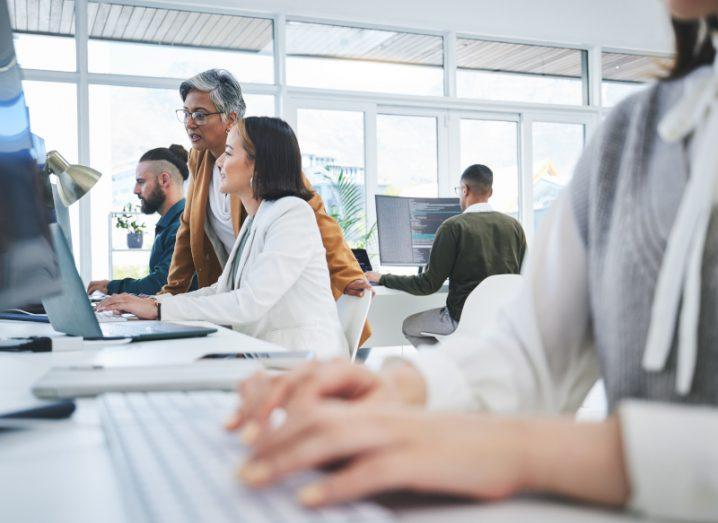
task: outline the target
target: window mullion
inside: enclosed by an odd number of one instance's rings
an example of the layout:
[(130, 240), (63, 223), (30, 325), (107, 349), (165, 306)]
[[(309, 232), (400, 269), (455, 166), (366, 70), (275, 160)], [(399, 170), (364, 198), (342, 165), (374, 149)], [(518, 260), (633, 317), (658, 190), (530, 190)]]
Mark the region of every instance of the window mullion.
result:
[[(77, 93), (78, 145), (78, 156), (80, 164), (90, 165), (89, 112), (88, 54), (88, 39), (87, 0), (75, 0), (75, 22), (76, 58), (78, 78)], [(92, 261), (91, 196), (80, 199), (79, 206), (80, 264), (80, 273), (83, 280), (88, 283), (92, 276)]]

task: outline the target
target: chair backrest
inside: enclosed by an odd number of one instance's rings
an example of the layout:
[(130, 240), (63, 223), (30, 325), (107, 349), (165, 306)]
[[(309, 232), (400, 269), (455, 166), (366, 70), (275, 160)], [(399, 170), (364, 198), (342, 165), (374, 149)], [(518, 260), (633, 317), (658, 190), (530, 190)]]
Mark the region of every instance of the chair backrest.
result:
[(477, 334), (493, 321), (501, 305), (503, 305), (518, 287), (521, 282), (521, 276), (516, 274), (501, 274), (487, 277), (470, 293), (465, 302), (459, 324), (453, 335)]
[(368, 315), (371, 304), (372, 294), (370, 291), (365, 291), (364, 296), (360, 297), (352, 296), (344, 294), (336, 302), (340, 322), (349, 346), (351, 362), (355, 360), (359, 345), (361, 334)]

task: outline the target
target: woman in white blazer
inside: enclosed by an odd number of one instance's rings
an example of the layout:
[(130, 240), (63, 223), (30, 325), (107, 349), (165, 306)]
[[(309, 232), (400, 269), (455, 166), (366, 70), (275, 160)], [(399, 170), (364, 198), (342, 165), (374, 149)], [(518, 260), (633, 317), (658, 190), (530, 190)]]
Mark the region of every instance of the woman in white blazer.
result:
[(180, 320), (204, 320), (223, 325), (231, 325), (234, 329), (292, 350), (311, 350), (320, 358), (349, 355), (348, 346), (342, 331), (331, 290), (325, 251), (313, 211), (307, 202), (311, 195), (303, 185), (301, 170), (301, 155), (297, 140), (289, 125), (277, 118), (251, 117), (241, 121), (230, 130), (225, 152), (217, 161), (221, 175), (220, 190), (226, 194), (238, 194), (249, 215), (241, 229), (224, 270), (217, 283), (209, 287), (181, 295), (164, 294), (153, 298), (142, 298), (127, 294), (117, 295), (104, 300), (97, 310), (128, 311), (143, 319)]

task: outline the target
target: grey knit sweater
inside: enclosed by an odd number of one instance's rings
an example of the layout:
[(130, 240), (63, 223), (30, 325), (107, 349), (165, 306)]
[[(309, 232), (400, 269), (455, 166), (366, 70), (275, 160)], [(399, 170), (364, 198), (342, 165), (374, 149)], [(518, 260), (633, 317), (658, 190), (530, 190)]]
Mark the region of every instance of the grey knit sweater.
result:
[(667, 144), (657, 133), (658, 122), (682, 96), (685, 80), (662, 82), (631, 97), (615, 108), (586, 150), (577, 167), (571, 189), (572, 204), (582, 238), (587, 249), (592, 328), (611, 409), (619, 399), (628, 397), (691, 403), (718, 404), (718, 225), (714, 211), (706, 241), (702, 275), (702, 289), (697, 362), (692, 387), (688, 395), (680, 396), (675, 391), (675, 342), (665, 369), (661, 372), (645, 372), (641, 365), (649, 326), (654, 293), (667, 240), (688, 178), (689, 157), (686, 143)]

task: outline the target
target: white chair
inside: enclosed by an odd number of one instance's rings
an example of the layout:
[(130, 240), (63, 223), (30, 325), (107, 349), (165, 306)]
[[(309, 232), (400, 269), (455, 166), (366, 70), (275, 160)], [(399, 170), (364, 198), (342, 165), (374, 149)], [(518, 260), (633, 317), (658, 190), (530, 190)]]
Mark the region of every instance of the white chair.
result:
[(364, 296), (360, 297), (352, 296), (344, 294), (336, 302), (340, 322), (348, 344), (350, 352), (350, 358), (352, 362), (355, 360), (359, 345), (361, 334), (368, 315), (371, 304), (372, 294), (370, 291), (365, 291)]
[[(465, 302), (462, 312), (461, 319), (455, 331), (450, 335), (476, 335), (485, 329), (494, 319), (499, 309), (512, 295), (516, 290), (521, 281), (521, 276), (516, 274), (501, 274), (487, 277), (470, 293)], [(441, 341), (448, 336), (422, 331), (422, 335), (432, 336)]]

